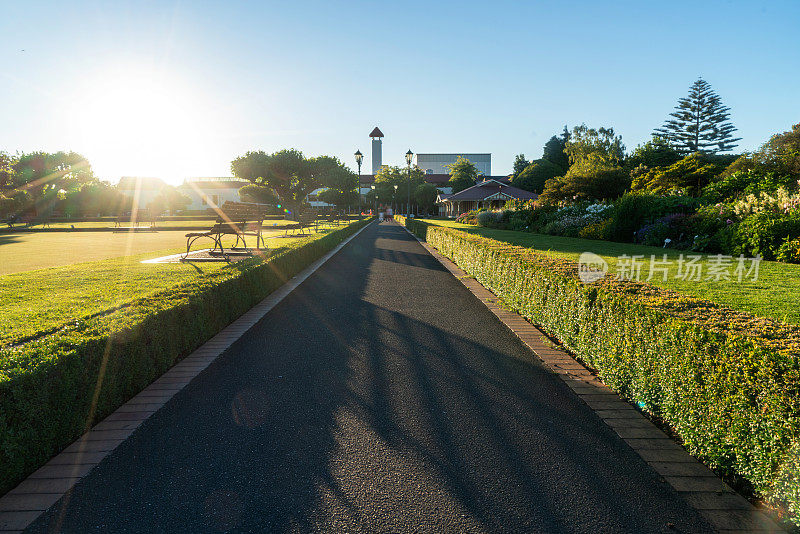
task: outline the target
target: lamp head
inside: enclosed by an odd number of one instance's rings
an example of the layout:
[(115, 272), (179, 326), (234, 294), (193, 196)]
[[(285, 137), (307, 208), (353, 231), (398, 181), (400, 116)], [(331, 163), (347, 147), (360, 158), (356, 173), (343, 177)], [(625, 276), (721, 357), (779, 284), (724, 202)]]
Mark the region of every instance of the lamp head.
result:
[(360, 165), (361, 164), (363, 159), (363, 154), (359, 151), (361, 150), (357, 150), (354, 155), (355, 155), (355, 159), (358, 165)]
[(413, 158), (413, 154), (411, 150), (409, 149), (405, 156), (407, 164), (410, 165), (412, 162)]

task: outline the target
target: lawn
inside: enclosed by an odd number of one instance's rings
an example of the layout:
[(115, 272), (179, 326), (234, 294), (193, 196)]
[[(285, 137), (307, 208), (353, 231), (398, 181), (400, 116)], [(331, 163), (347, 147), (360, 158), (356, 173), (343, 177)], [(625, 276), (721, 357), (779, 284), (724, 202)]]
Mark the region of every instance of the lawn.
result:
[[(34, 233), (21, 235), (19, 241), (6, 242), (0, 246), (2, 270), (9, 272), (15, 264), (18, 272), (0, 276), (0, 346), (27, 338), (36, 333), (59, 327), (66, 322), (100, 313), (124, 304), (134, 298), (143, 297), (166, 288), (202, 277), (217, 270), (230, 268), (226, 263), (164, 264), (142, 264), (142, 260), (182, 252), (181, 246), (185, 241), (182, 232), (119, 234), (86, 232), (73, 234), (59, 233)], [(309, 237), (280, 238), (267, 236), (267, 246), (272, 252)], [(46, 269), (26, 270), (42, 265), (58, 265)], [(90, 252), (81, 252), (81, 247), (89, 247)], [(84, 261), (93, 258), (106, 258), (99, 261)], [(323, 229), (318, 235), (326, 233), (331, 229)], [(10, 236), (2, 235), (0, 240)]]
[[(174, 253), (179, 252), (186, 242), (185, 231), (165, 230), (153, 232), (34, 232), (0, 233), (0, 275), (37, 269), (68, 265), (79, 262), (86, 262), (169, 249)], [(281, 235), (281, 230), (277, 226), (275, 231), (267, 231), (264, 236)], [(202, 240), (197, 242), (195, 249), (204, 247)], [(201, 228), (208, 229), (209, 223)], [(206, 240), (209, 245), (212, 241)], [(274, 221), (280, 223), (285, 221)]]
[[(800, 265), (764, 261), (760, 263), (758, 277), (755, 281), (746, 279), (739, 283), (734, 275), (733, 280), (705, 280), (698, 282), (676, 279), (678, 258), (682, 253), (686, 256), (695, 253), (654, 247), (604, 241), (562, 237), (531, 233), (481, 228), (445, 220), (424, 220), (428, 223), (460, 229), (467, 232), (525, 247), (553, 256), (577, 261), (581, 252), (592, 252), (603, 258), (609, 265), (609, 273), (617, 273), (619, 269), (618, 260), (619, 256), (643, 255), (642, 282), (648, 277), (650, 257), (654, 254), (659, 261), (665, 253), (671, 261), (667, 281), (663, 280), (660, 272), (647, 283), (686, 293), (738, 310), (794, 324), (800, 326), (800, 307), (797, 302), (800, 297)], [(709, 256), (702, 256), (703, 273), (708, 273)]]
[[(65, 229), (73, 227), (79, 229), (105, 229), (114, 228), (114, 222), (109, 220), (101, 222), (96, 221), (80, 222), (54, 222), (49, 224), (47, 229), (38, 224), (31, 227), (33, 230), (60, 229)], [(206, 219), (180, 220), (173, 220), (159, 221), (155, 224), (157, 229), (179, 227), (183, 228), (188, 227), (201, 229), (207, 228), (215, 222), (215, 218), (208, 218)], [(268, 219), (264, 223), (265, 226), (281, 225), (293, 223), (294, 221), (281, 219), (272, 220)], [(141, 227), (149, 226), (149, 221), (143, 221), (138, 225)], [(127, 222), (122, 226), (131, 226)]]

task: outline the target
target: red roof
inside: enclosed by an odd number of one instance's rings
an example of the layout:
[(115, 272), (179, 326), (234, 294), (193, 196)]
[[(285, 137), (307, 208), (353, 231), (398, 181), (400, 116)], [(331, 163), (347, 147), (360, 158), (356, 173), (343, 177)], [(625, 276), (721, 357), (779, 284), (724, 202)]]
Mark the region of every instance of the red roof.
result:
[[(424, 174), (424, 181), (438, 186), (439, 187), (445, 187), (450, 178), (450, 174)], [(362, 174), (360, 177), (360, 184), (370, 184), (375, 182), (375, 175)]]
[(384, 137), (384, 135), (378, 127), (376, 126), (373, 130), (368, 136), (374, 138), (379, 137)]
[(495, 180), (488, 180), (470, 187), (452, 195), (443, 200), (450, 202), (469, 201), (480, 201), (485, 200), (492, 196), (502, 194), (515, 199), (528, 200), (534, 200), (538, 198), (538, 195), (509, 185), (506, 185)]

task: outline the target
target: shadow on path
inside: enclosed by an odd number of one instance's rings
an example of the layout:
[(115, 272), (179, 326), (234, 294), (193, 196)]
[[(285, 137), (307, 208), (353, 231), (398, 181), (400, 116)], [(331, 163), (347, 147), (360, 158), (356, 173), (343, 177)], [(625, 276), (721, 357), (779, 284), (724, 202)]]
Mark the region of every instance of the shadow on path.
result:
[(87, 477), (70, 496), (33, 525), (29, 532), (216, 532), (389, 532), (682, 532), (705, 532), (703, 523), (652, 470), (586, 407), (560, 380), (532, 359), (529, 351), (402, 229), (390, 223), (371, 226), (296, 290)]

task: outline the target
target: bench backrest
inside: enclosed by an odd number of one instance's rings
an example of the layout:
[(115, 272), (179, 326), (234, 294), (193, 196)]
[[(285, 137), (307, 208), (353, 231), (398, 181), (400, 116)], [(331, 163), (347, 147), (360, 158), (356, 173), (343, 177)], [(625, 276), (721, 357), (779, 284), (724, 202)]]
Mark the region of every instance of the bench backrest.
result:
[(308, 210), (300, 214), (298, 221), (301, 224), (306, 224), (306, 225), (315, 221), (317, 216), (317, 210)]
[(267, 215), (267, 209), (263, 207), (231, 202), (226, 202), (220, 209), (220, 213), (217, 220), (219, 222), (234, 222), (238, 223), (253, 222), (261, 223)]

